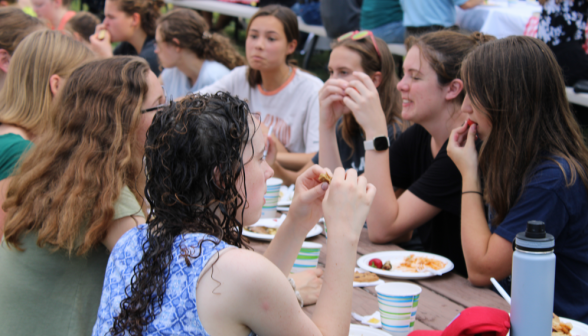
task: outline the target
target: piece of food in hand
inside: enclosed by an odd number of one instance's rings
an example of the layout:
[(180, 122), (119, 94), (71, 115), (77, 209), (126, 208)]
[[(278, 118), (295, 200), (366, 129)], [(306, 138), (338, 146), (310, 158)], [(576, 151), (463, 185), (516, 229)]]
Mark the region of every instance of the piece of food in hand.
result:
[(365, 283), (374, 282), (379, 280), (379, 278), (376, 274), (369, 272), (365, 272), (363, 273), (355, 271), (354, 276), (354, 282), (360, 282)]
[(98, 38), (99, 40), (103, 40), (105, 38), (106, 34), (106, 30), (102, 29), (104, 30), (100, 30), (98, 34)]
[(369, 266), (372, 267), (380, 269), (382, 269), (382, 267), (383, 265), (381, 260), (377, 258), (373, 258), (375, 259), (371, 259), (368, 263)]
[(323, 173), (319, 175), (318, 180), (319, 182), (324, 183), (322, 182), (330, 183), (332, 179), (332, 177), (327, 173)]
[(571, 336), (570, 331), (571, 331), (573, 327), (571, 323), (568, 323), (562, 322), (556, 314), (553, 314), (552, 325), (552, 336)]
[(382, 269), (383, 270), (391, 270), (392, 268), (391, 262), (389, 261), (387, 261), (383, 264)]
[(477, 124), (470, 119), (467, 120), (467, 125), (470, 126), (475, 125), (473, 124)]

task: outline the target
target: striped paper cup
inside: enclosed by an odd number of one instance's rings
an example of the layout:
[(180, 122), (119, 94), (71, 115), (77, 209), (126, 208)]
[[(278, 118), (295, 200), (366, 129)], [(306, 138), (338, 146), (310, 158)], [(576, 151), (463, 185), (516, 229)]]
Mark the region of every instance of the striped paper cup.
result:
[(304, 242), (300, 251), (292, 268), (291, 273), (295, 273), (303, 271), (310, 269), (316, 268), (317, 266), (320, 254), (320, 249), (322, 248), (322, 244), (310, 242)]
[(413, 331), (418, 303), (420, 294), (422, 290), (421, 287), (411, 283), (401, 282), (389, 282), (375, 287), (377, 294), (382, 327), (386, 331), (395, 336), (405, 336)]
[(267, 189), (265, 196), (264, 194), (265, 200), (265, 204), (263, 205), (261, 218), (275, 218), (277, 211), (277, 204), (280, 198), (279, 191), (281, 186), (283, 182), (280, 178), (271, 178), (266, 181)]

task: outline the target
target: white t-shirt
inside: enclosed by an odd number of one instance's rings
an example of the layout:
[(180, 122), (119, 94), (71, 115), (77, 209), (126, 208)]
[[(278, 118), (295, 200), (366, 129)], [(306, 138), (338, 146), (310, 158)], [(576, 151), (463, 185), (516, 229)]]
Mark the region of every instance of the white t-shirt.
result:
[(310, 153), (318, 151), (319, 145), (319, 113), (318, 92), (324, 84), (320, 79), (294, 67), (288, 80), (279, 88), (270, 92), (264, 91), (260, 85), (252, 88), (249, 84), (247, 78), (247, 65), (235, 68), (227, 75), (213, 84), (198, 91), (198, 93), (215, 93), (219, 91), (225, 91), (239, 98), (247, 101), (251, 113), (259, 113), (262, 121), (268, 128), (273, 126), (272, 133), (291, 153)]
[(219, 79), (231, 72), (226, 66), (218, 62), (209, 60), (204, 60), (197, 79), (193, 86), (191, 86), (188, 77), (177, 68), (167, 68), (162, 71), (161, 76), (166, 94), (170, 95), (174, 98), (180, 98), (214, 83)]

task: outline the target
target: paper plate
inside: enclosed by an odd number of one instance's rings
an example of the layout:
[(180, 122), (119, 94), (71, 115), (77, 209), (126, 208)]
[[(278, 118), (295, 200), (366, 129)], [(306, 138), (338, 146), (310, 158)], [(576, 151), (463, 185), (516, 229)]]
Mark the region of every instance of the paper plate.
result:
[(390, 334), (378, 329), (366, 326), (354, 324), (351, 324), (350, 329), (349, 336), (390, 336)]
[[(442, 256), (430, 253), (413, 251), (387, 251), (385, 252), (378, 252), (365, 255), (358, 259), (357, 262), (358, 267), (367, 271), (390, 278), (403, 279), (421, 279), (436, 276), (432, 273), (424, 271), (419, 273), (400, 271), (402, 270), (395, 270), (395, 266), (397, 266), (404, 261), (405, 258), (412, 254), (413, 254), (417, 257), (427, 257), (436, 259), (446, 263), (445, 267), (438, 271), (442, 274), (449, 272), (454, 268), (454, 264), (448, 259)], [(369, 266), (368, 262), (375, 258), (379, 258), (384, 263), (389, 260), (392, 265), (392, 270), (383, 270), (372, 267)]]
[[(248, 231), (244, 229), (243, 232), (243, 236), (254, 239), (271, 241), (275, 237), (274, 235), (264, 234), (257, 233)], [(317, 224), (316, 224), (309, 232), (306, 237), (307, 238), (315, 237), (323, 232), (323, 227)]]

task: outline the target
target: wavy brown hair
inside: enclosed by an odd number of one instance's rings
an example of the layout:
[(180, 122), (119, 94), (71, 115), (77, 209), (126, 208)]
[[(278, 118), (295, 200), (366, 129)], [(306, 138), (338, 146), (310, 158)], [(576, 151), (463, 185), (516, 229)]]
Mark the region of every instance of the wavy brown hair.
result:
[[(299, 38), (299, 34), (298, 19), (295, 13), (290, 8), (280, 5), (270, 5), (260, 8), (252, 17), (246, 31), (246, 35), (248, 36), (251, 25), (257, 17), (272, 16), (279, 20), (282, 24), (287, 42), (288, 43)], [(262, 80), (260, 71), (249, 67), (247, 73), (248, 82), (252, 88), (259, 84), (262, 84)], [(285, 57), (285, 63), (292, 66), (296, 65), (296, 61), (292, 59), (293, 55), (290, 54)]]
[(118, 2), (118, 8), (129, 16), (131, 16), (135, 13), (139, 13), (141, 20), (141, 29), (150, 37), (155, 37), (156, 23), (161, 14), (161, 9), (166, 3), (162, 0), (105, 0), (107, 1)]
[(92, 52), (81, 43), (57, 31), (45, 30), (31, 33), (22, 41), (12, 57), (5, 83), (0, 93), (0, 123), (12, 124), (23, 128), (35, 135), (43, 133), (50, 124), (50, 109), (53, 105), (54, 100), (49, 81), (54, 74), (66, 79), (72, 72), (77, 67), (93, 58)]
[[(33, 231), (38, 233), (37, 244), (41, 247), (49, 246), (56, 249), (62, 249), (82, 255), (100, 243), (104, 239), (114, 216), (114, 205), (125, 185), (135, 192), (138, 202), (142, 203), (135, 187), (135, 181), (141, 172), (143, 148), (135, 140), (141, 114), (140, 109), (148, 89), (147, 78), (149, 67), (143, 59), (136, 57), (115, 57), (109, 59), (88, 63), (73, 72), (66, 84), (59, 100), (52, 110), (52, 127), (38, 139), (22, 163), (11, 182), (3, 207), (6, 212), (5, 238), (8, 245), (20, 249), (20, 239), (23, 234)], [(76, 247), (78, 236), (84, 243)], [(84, 237), (79, 237), (81, 232), (85, 232)]]
[[(360, 40), (346, 39), (332, 44), (332, 49), (339, 47), (344, 47), (356, 53), (360, 56), (362, 69), (367, 75), (371, 76), (377, 72), (381, 73), (381, 82), (377, 89), (380, 98), (380, 102), (385, 115), (387, 124), (392, 125), (396, 124), (402, 128), (408, 125), (401, 120), (401, 96), (399, 92), (396, 88), (398, 82), (398, 78), (395, 72), (395, 63), (386, 43), (382, 39), (375, 37), (379, 49), (381, 53), (381, 59), (379, 56), (370, 38), (365, 38)], [(357, 137), (362, 131), (360, 127), (352, 113), (348, 113), (343, 116), (343, 121), (341, 125), (343, 140), (354, 150), (354, 146), (353, 139)], [(389, 135), (395, 138), (398, 134)]]
[[(251, 138), (254, 133), (252, 118), (246, 103), (222, 91), (213, 95), (193, 95), (173, 104), (169, 109), (157, 113), (148, 132), (145, 150), (147, 181), (145, 192), (151, 211), (148, 219), (147, 238), (143, 245), (143, 255), (141, 260), (134, 268), (130, 286), (126, 289), (127, 297), (120, 302), (120, 313), (115, 319), (110, 334), (118, 335), (142, 335), (146, 326), (152, 322), (160, 311), (166, 289), (173, 257), (173, 243), (184, 233), (203, 233), (215, 237), (206, 239), (216, 245), (222, 241), (238, 247), (244, 246), (242, 239), (243, 224), (237, 219), (239, 211), (242, 217), (246, 205), (247, 193), (245, 185), (243, 154), (245, 147), (251, 145)], [(201, 254), (202, 243), (194, 252), (182, 251), (185, 256), (196, 258)], [(244, 191), (242, 195), (239, 191), (242, 184)]]
[(229, 39), (219, 34), (209, 32), (209, 28), (206, 22), (197, 12), (187, 9), (176, 9), (162, 16), (158, 21), (157, 26), (164, 42), (192, 51), (198, 58), (208, 60), (213, 60), (222, 64), (231, 69), (245, 64), (245, 58), (239, 54), (231, 44)]
[[(462, 62), (465, 57), (479, 46), (496, 39), (494, 36), (477, 32), (467, 35), (457, 32), (449, 30), (442, 30), (425, 34), (418, 37), (410, 36), (405, 43), (408, 51), (413, 46), (419, 48), (421, 55), (430, 65), (437, 75), (438, 82), (441, 86), (445, 86), (455, 79), (462, 79), (460, 72)], [(457, 103), (461, 104), (465, 96), (465, 90), (462, 90), (460, 94), (453, 100)]]
[[(492, 224), (499, 225), (518, 200), (535, 167), (546, 160), (551, 160), (559, 166), (565, 176), (568, 186), (574, 184), (578, 175), (588, 190), (588, 150), (585, 145), (581, 131), (569, 107), (561, 70), (553, 54), (545, 43), (537, 39), (523, 36), (512, 36), (483, 45), (470, 54), (464, 61), (462, 72), (466, 90), (474, 106), (490, 119), (492, 130), (482, 147), (479, 156), (479, 165), (485, 186), (484, 197), (495, 213)], [(553, 156), (564, 158), (569, 166), (571, 175), (567, 176), (566, 169), (554, 160)]]

